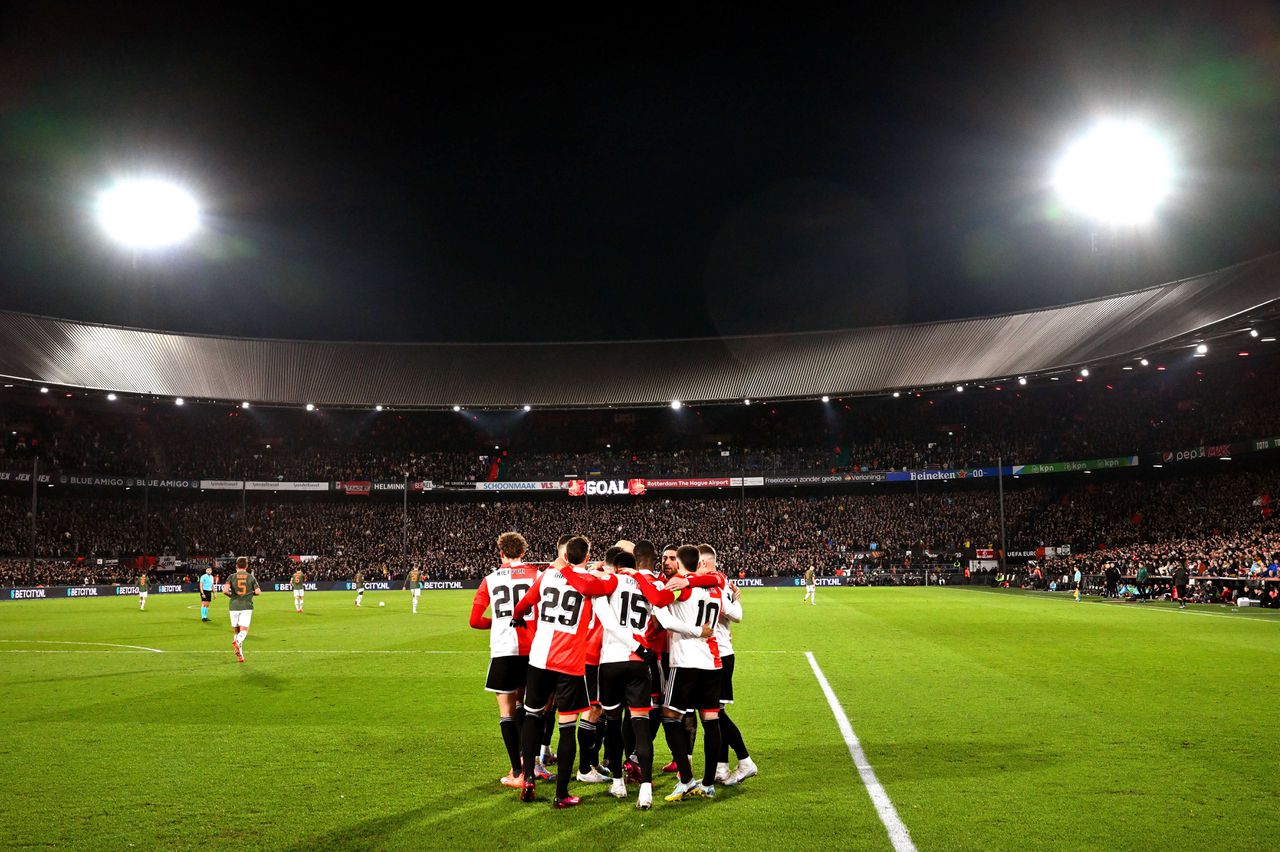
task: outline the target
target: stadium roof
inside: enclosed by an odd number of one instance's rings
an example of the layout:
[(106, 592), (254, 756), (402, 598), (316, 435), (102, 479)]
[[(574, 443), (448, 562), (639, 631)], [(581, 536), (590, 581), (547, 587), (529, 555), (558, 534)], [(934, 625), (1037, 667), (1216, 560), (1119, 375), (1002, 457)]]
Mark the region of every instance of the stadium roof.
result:
[(1273, 315), (1280, 302), (1280, 253), (1204, 275), (1113, 296), (1022, 313), (921, 324), (870, 327), (822, 332), (661, 341), (453, 344), (327, 342), (218, 337), (139, 330), (0, 311), (0, 374), (27, 382), (137, 394), (282, 405), (432, 407), (582, 407), (666, 405), (672, 401), (713, 402), (854, 395), (943, 386), (1056, 371), (1130, 357), (1193, 342)]

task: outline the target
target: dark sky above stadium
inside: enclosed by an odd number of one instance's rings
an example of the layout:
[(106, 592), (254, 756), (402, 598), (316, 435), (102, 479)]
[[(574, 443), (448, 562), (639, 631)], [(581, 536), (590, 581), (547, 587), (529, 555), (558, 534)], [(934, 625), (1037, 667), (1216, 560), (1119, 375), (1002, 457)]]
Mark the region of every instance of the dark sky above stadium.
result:
[[(882, 4), (821, 14), (717, 5), (690, 9), (517, 19), (485, 6), (465, 20), (430, 10), (259, 6), (239, 17), (214, 4), (6, 4), (0, 12), (0, 307), (88, 320), (213, 333), (336, 339), (453, 340), (645, 338), (815, 329), (954, 317), (1070, 301), (1189, 275), (1280, 249), (1280, 7), (1273, 3), (1219, 2), (1194, 10), (1078, 4), (904, 6), (899, 14)], [(1068, 140), (1096, 116), (1141, 116), (1167, 135), (1179, 161), (1179, 188), (1152, 228), (1103, 230), (1063, 210), (1046, 186), (1052, 164)], [(160, 173), (187, 181), (207, 207), (207, 227), (192, 244), (160, 254), (133, 256), (106, 242), (92, 221), (92, 200), (115, 174)]]

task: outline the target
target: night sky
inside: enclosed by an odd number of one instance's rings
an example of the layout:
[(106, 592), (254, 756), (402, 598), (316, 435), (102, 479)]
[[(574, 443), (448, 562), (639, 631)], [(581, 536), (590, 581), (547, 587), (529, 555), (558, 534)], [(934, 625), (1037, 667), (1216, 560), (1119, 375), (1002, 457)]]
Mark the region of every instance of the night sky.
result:
[[(237, 19), (211, 5), (5, 5), (0, 13), (0, 307), (102, 322), (249, 336), (399, 340), (623, 339), (807, 330), (964, 316), (1071, 301), (1186, 276), (1280, 249), (1280, 5), (1220, 2), (1195, 11), (1126, 11), (1085, 4), (903, 6), (901, 19), (886, 18), (891, 3), (809, 17), (784, 5), (773, 18), (743, 7), (713, 6), (634, 17), (612, 6), (596, 17), (512, 19), (495, 6), (467, 19), (348, 6), (332, 13), (297, 3), (290, 14), (267, 3)], [(1167, 135), (1180, 165), (1177, 191), (1151, 228), (1103, 230), (1060, 208), (1046, 181), (1063, 145), (1097, 116), (1139, 116)], [(169, 175), (190, 184), (205, 204), (207, 227), (195, 242), (162, 254), (135, 256), (107, 243), (91, 217), (93, 196), (117, 174)]]

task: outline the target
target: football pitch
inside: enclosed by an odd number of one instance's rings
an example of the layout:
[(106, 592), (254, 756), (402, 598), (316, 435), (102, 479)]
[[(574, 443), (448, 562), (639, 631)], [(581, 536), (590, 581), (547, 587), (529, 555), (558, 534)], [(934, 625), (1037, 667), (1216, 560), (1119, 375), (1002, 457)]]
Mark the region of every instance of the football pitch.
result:
[[(506, 771), (494, 699), (483, 691), (488, 635), (466, 626), (472, 592), (426, 592), (416, 617), (404, 592), (370, 592), (359, 610), (345, 593), (310, 593), (305, 614), (295, 614), (288, 593), (263, 594), (257, 605), (243, 666), (234, 659), (224, 598), (207, 625), (199, 622), (195, 596), (153, 596), (142, 613), (135, 598), (4, 602), (0, 611), (0, 846), (102, 848), (621, 848), (892, 849), (889, 837), (806, 653), (811, 652), (916, 849), (1274, 849), (1280, 826), (1275, 728), (1280, 662), (1280, 621), (1271, 613), (1129, 605), (976, 589), (820, 589), (817, 607), (804, 606), (798, 589), (744, 589), (745, 621), (734, 630), (737, 661), (734, 714), (761, 774), (709, 801), (661, 802), (672, 776), (655, 778), (655, 808), (645, 813), (606, 795), (607, 785), (571, 785), (584, 804), (563, 812), (548, 807), (551, 785), (539, 785), (540, 802), (524, 806), (495, 780)], [(669, 759), (659, 734), (656, 763)]]

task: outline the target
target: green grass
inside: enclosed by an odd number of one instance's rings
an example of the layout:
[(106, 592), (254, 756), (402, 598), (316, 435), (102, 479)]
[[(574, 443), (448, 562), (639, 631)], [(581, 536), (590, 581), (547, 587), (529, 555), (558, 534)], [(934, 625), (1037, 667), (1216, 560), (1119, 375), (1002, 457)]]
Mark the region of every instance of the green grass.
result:
[[(1280, 821), (1274, 734), (1280, 669), (1280, 622), (1271, 614), (1071, 602), (1062, 597), (961, 589), (822, 589), (819, 607), (802, 607), (800, 589), (746, 591), (747, 621), (735, 632), (739, 658), (735, 714), (762, 774), (711, 802), (661, 803), (645, 814), (581, 784), (587, 801), (574, 812), (520, 804), (495, 779), (505, 770), (493, 698), (481, 689), (487, 661), (486, 635), (465, 626), (471, 592), (428, 592), (415, 618), (404, 593), (370, 593), (359, 611), (344, 593), (311, 593), (306, 615), (295, 615), (287, 593), (260, 598), (244, 665), (234, 662), (224, 603), (201, 625), (191, 596), (154, 596), (143, 613), (134, 599), (4, 602), (0, 607), (0, 846), (334, 848), (765, 848), (886, 849), (890, 846), (803, 653), (812, 650), (847, 712), (872, 764), (920, 849), (1275, 848)], [(119, 643), (163, 649), (154, 653), (71, 642)]]

